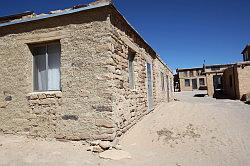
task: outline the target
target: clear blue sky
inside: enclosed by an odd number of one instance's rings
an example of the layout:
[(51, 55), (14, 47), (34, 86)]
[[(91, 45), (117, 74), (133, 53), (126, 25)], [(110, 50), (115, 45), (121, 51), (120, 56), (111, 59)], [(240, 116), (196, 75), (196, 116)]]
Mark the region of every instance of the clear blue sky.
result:
[[(115, 3), (117, 7), (126, 18), (150, 45), (154, 48), (156, 52), (160, 54), (163, 60), (174, 70), (178, 68), (201, 66), (206, 59), (206, 64), (216, 64), (236, 62), (242, 60), (241, 52), (245, 45), (250, 42), (250, 0), (157, 0), (116, 0)], [(85, 4), (92, 0), (4, 0), (0, 1), (1, 10), (0, 15), (2, 16), (30, 10), (38, 13), (47, 12), (51, 10), (61, 9), (73, 6), (79, 4)]]

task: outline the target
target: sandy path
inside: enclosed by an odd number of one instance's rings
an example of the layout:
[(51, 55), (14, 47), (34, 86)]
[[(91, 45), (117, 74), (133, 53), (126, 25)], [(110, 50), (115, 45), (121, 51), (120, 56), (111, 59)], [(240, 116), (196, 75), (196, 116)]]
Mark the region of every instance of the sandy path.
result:
[[(122, 145), (126, 151), (130, 152), (133, 158), (132, 160), (127, 160), (122, 164), (133, 165), (140, 165), (149, 166), (153, 165), (186, 166), (250, 166), (250, 160), (250, 106), (239, 101), (225, 100), (218, 100), (206, 97), (204, 98), (193, 98), (194, 92), (184, 92), (186, 93), (176, 94), (177, 98), (181, 101), (166, 104), (161, 106), (161, 108), (149, 115), (126, 134), (122, 141)], [(121, 163), (122, 162), (114, 162), (114, 165), (121, 165)]]
[(86, 151), (86, 147), (79, 142), (72, 142), (40, 141), (29, 139), (23, 137), (7, 136), (0, 136), (0, 165), (71, 165), (85, 165), (117, 166), (121, 165), (138, 166), (199, 166), (250, 166), (250, 105), (246, 105), (239, 101), (225, 100), (216, 100), (208, 97), (202, 98), (195, 98), (193, 92), (175, 94), (180, 101), (161, 105), (157, 110), (148, 115), (128, 132), (124, 136), (121, 141), (124, 150), (130, 153), (133, 158), (118, 161), (102, 160)]

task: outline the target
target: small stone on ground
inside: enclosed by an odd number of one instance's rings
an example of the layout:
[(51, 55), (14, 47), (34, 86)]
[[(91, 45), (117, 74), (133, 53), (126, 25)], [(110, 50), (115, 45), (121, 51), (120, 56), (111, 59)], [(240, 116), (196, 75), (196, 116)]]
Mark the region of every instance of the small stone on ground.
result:
[(129, 153), (125, 151), (112, 149), (113, 150), (108, 150), (99, 154), (99, 157), (104, 159), (119, 160), (126, 159), (130, 159), (132, 158), (130, 154)]

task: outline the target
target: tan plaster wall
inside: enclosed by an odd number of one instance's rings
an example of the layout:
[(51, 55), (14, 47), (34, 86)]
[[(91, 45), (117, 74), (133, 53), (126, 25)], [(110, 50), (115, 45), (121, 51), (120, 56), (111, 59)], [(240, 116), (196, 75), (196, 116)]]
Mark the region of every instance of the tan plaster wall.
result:
[[(197, 80), (197, 84), (198, 90), (201, 86), (199, 81), (200, 78), (204, 78), (204, 81), (205, 85), (201, 85), (204, 86), (202, 87), (207, 86), (207, 81), (205, 76), (198, 76), (194, 77), (183, 77), (179, 79), (180, 83), (180, 87), (181, 91), (191, 91), (193, 90), (192, 85), (192, 79), (196, 79)], [(190, 81), (190, 86), (185, 86), (185, 79), (189, 79)]]
[(213, 78), (213, 74), (206, 74), (207, 89), (208, 96), (213, 96), (214, 94)]
[[(114, 140), (116, 136), (120, 135), (137, 122), (144, 115), (148, 113), (147, 108), (147, 89), (146, 62), (153, 63), (153, 73), (154, 109), (162, 102), (167, 101), (166, 96), (166, 92), (159, 92), (159, 79), (158, 74), (160, 69), (172, 79), (174, 79), (172, 73), (155, 56), (150, 54), (150, 50), (140, 43), (138, 38), (127, 35), (131, 29), (125, 27), (124, 31), (117, 27), (121, 22), (110, 22), (110, 13), (115, 14), (104, 8), (96, 10), (86, 11), (84, 13), (79, 13), (6, 27), (0, 29), (0, 68), (0, 129), (3, 133), (22, 134), (34, 137), (38, 137), (77, 140), (93, 139), (106, 140)], [(61, 76), (62, 92), (51, 92), (33, 93), (32, 62), (32, 56), (27, 43), (45, 42), (53, 40), (60, 40), (61, 48)], [(128, 84), (128, 64), (127, 59), (128, 49), (136, 50), (135, 67), (135, 89), (129, 89)], [(170, 92), (170, 101), (173, 97), (172, 91)], [(117, 18), (113, 14), (112, 17)]]
[[(116, 134), (111, 103), (112, 92), (109, 83), (104, 76), (108, 72), (108, 68), (105, 63), (109, 56), (108, 50), (109, 50), (110, 37), (109, 30), (110, 26), (107, 13), (103, 10), (99, 10), (94, 12), (88, 12), (53, 18), (30, 23), (21, 24), (0, 29), (0, 60), (0, 64), (1, 68), (0, 73), (0, 92), (1, 96), (0, 121), (0, 130), (5, 133), (22, 134), (37, 137), (45, 137), (69, 139), (73, 140), (90, 139), (104, 139), (113, 140)], [(61, 49), (61, 73), (62, 93), (60, 98), (56, 97), (48, 97), (46, 93), (40, 95), (36, 97), (32, 94), (32, 55), (26, 43), (40, 42), (60, 39)], [(12, 101), (5, 101), (7, 96), (11, 96)]]
[(239, 90), (237, 94), (237, 98), (240, 99), (242, 99), (243, 95), (250, 93), (250, 65), (246, 65), (248, 66), (238, 66), (237, 69), (238, 78), (239, 86)]
[[(231, 67), (227, 69), (226, 69), (223, 74), (223, 83), (224, 93), (227, 97), (232, 99), (236, 98), (236, 96), (239, 90), (238, 87), (238, 80), (237, 69), (235, 67)], [(230, 74), (232, 77), (232, 86), (230, 86)]]

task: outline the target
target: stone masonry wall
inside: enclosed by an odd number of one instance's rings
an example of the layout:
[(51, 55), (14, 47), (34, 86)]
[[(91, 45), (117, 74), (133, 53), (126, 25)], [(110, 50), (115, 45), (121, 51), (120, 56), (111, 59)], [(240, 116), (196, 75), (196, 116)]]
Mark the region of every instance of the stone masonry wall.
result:
[[(173, 80), (173, 75), (159, 60), (149, 53), (148, 53), (146, 49), (140, 45), (140, 43), (133, 33), (126, 28), (126, 23), (115, 14), (117, 13), (112, 13), (111, 18), (112, 27), (111, 28), (112, 35), (111, 44), (112, 49), (111, 53), (112, 59), (110, 63), (110, 72), (111, 70), (110, 78), (113, 82), (113, 97), (112, 97), (114, 101), (113, 106), (115, 114), (115, 118), (117, 129), (117, 135), (119, 136), (126, 131), (137, 122), (140, 118), (149, 113), (148, 109), (147, 92), (147, 84), (146, 63), (152, 64), (153, 68), (153, 85), (154, 107), (155, 108), (162, 102), (167, 102), (168, 100), (166, 97), (166, 92), (159, 91), (160, 86), (159, 83), (159, 73), (161, 70)], [(134, 66), (135, 88), (131, 89), (129, 86), (128, 57), (128, 54), (131, 50), (135, 53)], [(173, 98), (172, 93), (171, 92), (169, 101)]]
[[(250, 81), (250, 68), (249, 64), (245, 65), (244, 64), (244, 63), (240, 65), (239, 64), (235, 64), (234, 66), (229, 68), (224, 71), (223, 78), (224, 92), (227, 97), (235, 99), (244, 99), (244, 95), (250, 93), (250, 87), (249, 89)], [(232, 77), (232, 86), (230, 86), (230, 74)]]
[[(74, 140), (106, 140), (111, 141), (126, 131), (140, 119), (143, 115), (148, 114), (146, 62), (151, 63), (153, 67), (153, 84), (154, 108), (163, 102), (172, 100), (173, 96), (173, 76), (169, 69), (153, 54), (151, 49), (141, 45), (139, 38), (134, 33), (130, 33), (131, 27), (125, 27), (121, 28), (123, 21), (104, 6), (103, 8), (57, 17), (0, 28), (0, 101), (0, 131), (6, 133), (26, 135), (34, 137), (52, 138)], [(29, 46), (35, 43), (45, 43), (49, 41), (56, 41), (61, 43), (61, 79), (62, 91), (54, 92), (33, 92), (32, 60), (33, 58)], [(135, 83), (135, 89), (129, 89), (128, 78), (128, 50), (136, 52), (134, 63)], [(167, 89), (162, 91), (161, 87), (160, 74), (161, 70), (164, 74), (165, 80), (167, 74), (169, 78), (169, 99), (167, 93)]]
[(248, 65), (241, 65), (237, 67), (237, 71), (239, 86), (239, 91), (237, 93), (237, 99), (243, 99), (243, 96), (250, 93), (250, 66), (248, 62)]
[[(116, 135), (115, 124), (113, 119), (112, 98), (112, 92), (109, 84), (104, 76), (108, 74), (108, 68), (105, 64), (109, 57), (110, 43), (110, 37), (108, 15), (105, 8), (97, 10), (85, 11), (84, 14), (79, 13), (57, 17), (0, 28), (0, 68), (0, 130), (4, 133), (23, 134), (35, 137), (48, 137), (52, 138), (76, 140), (92, 139), (113, 140)], [(54, 40), (60, 41), (61, 47), (61, 76), (62, 92), (46, 93), (33, 93), (32, 62), (32, 55), (27, 44), (34, 43), (41, 43)]]
[[(230, 67), (224, 71), (223, 76), (223, 87), (224, 91), (223, 93), (229, 98), (234, 99), (236, 98), (236, 94), (238, 90), (238, 78), (237, 71), (235, 67)], [(230, 75), (232, 78), (232, 83), (230, 83)]]
[[(167, 101), (171, 101), (173, 98), (173, 74), (157, 59), (155, 59), (153, 65), (154, 83), (154, 99), (155, 107), (161, 103)], [(163, 73), (164, 77), (164, 87), (162, 90), (162, 82), (161, 73)], [(167, 77), (168, 75), (168, 79), (167, 81)]]

